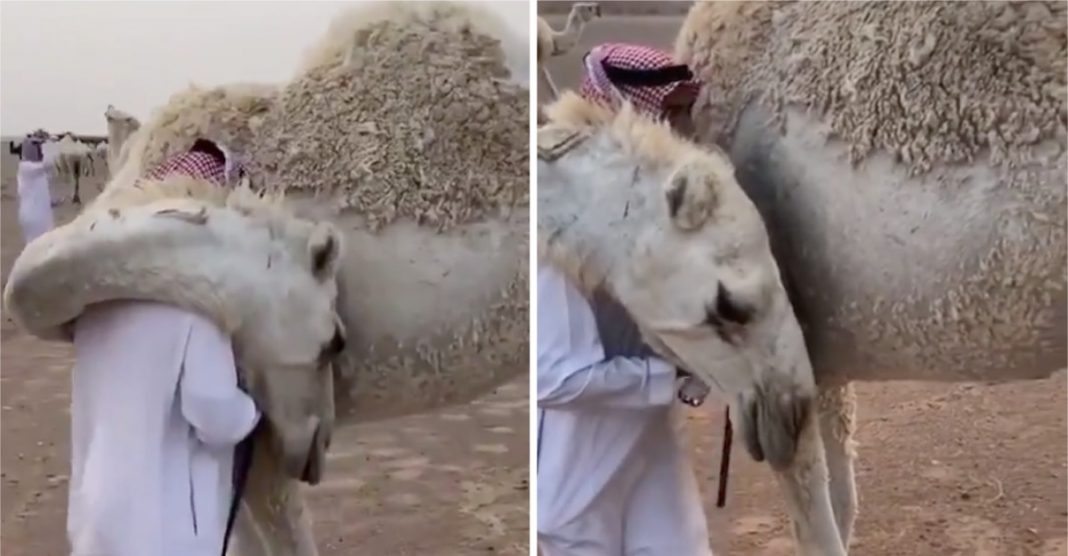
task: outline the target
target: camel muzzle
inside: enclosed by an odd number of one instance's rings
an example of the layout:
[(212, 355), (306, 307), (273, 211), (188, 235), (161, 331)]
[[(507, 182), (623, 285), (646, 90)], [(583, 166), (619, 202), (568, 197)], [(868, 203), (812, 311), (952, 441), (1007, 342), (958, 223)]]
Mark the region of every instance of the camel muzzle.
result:
[(302, 431), (285, 430), (280, 428), (276, 432), (280, 444), (283, 467), (286, 475), (312, 485), (317, 484), (321, 478), (325, 454), (325, 435), (322, 430), (320, 418), (311, 415)]

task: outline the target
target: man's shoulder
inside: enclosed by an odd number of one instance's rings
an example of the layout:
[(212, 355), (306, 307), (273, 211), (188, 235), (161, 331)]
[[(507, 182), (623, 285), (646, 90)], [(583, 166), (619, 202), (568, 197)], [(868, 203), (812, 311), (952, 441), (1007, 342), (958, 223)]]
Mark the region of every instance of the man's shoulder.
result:
[(128, 301), (124, 300), (102, 303), (91, 306), (80, 320), (91, 322), (114, 324), (122, 324), (135, 327), (145, 327), (156, 334), (170, 330), (177, 332), (185, 331), (206, 321), (209, 326), (215, 325), (196, 313), (178, 306), (150, 301)]

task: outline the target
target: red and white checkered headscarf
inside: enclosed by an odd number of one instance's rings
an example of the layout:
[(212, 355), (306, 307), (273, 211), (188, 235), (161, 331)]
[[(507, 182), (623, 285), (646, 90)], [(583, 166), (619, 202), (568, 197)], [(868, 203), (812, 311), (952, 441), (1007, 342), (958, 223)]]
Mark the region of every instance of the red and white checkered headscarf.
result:
[(584, 58), (585, 70), (580, 92), (583, 97), (614, 106), (620, 94), (632, 103), (638, 110), (653, 115), (662, 116), (664, 112), (664, 102), (669, 95), (679, 89), (690, 89), (695, 95), (700, 84), (692, 78), (656, 86), (619, 85), (612, 82), (605, 69), (605, 65), (626, 70), (658, 70), (680, 65), (670, 54), (651, 47), (617, 43), (607, 43), (594, 47)]
[(227, 152), (216, 144), (210, 145), (223, 154), (221, 158), (206, 149), (194, 148), (186, 152), (173, 156), (146, 173), (145, 179), (161, 179), (169, 175), (180, 174), (208, 181), (220, 186), (227, 184), (236, 171), (236, 166)]

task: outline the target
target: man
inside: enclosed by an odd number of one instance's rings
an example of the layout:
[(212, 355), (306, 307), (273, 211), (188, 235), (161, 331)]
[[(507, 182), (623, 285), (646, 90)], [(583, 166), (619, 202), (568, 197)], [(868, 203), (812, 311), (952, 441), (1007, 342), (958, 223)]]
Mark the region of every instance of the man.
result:
[(39, 131), (26, 136), (17, 150), (12, 148), (11, 152), (20, 156), (17, 177), (18, 217), (25, 244), (51, 229), (54, 224), (48, 166), (51, 161), (45, 160), (43, 145), (48, 135)]
[(700, 88), (699, 83), (693, 79), (692, 72), (686, 65), (676, 63), (668, 53), (650, 47), (613, 43), (598, 45), (583, 58), (584, 76), (580, 91), (583, 97), (617, 108), (622, 97), (645, 113), (660, 116), (682, 135), (691, 135), (693, 130), (691, 111)]
[[(72, 462), (67, 529), (73, 556), (217, 556), (221, 553), (232, 496), (231, 477), (235, 445), (252, 431), (260, 417), (252, 399), (239, 388), (231, 340), (206, 317), (159, 303), (125, 301), (94, 305), (74, 325), (75, 366), (72, 379)], [(224, 153), (209, 142), (198, 142), (190, 152), (174, 157), (147, 175), (156, 178), (179, 172), (223, 185), (227, 167)]]
[[(675, 431), (670, 409), (677, 396), (694, 406), (700, 403), (708, 389), (684, 381), (685, 395), (679, 389), (680, 370), (651, 352), (625, 310), (598, 291), (592, 306), (557, 269), (541, 265), (538, 272), (538, 403), (539, 407), (538, 468), (538, 527), (540, 548), (545, 556), (621, 556), (626, 555), (711, 556), (708, 535), (695, 478)], [(676, 65), (667, 54), (649, 48), (609, 43), (592, 49), (584, 60), (586, 71), (580, 94), (615, 108), (625, 98), (638, 109), (681, 126), (688, 125), (687, 108), (692, 105), (698, 88), (685, 67)]]

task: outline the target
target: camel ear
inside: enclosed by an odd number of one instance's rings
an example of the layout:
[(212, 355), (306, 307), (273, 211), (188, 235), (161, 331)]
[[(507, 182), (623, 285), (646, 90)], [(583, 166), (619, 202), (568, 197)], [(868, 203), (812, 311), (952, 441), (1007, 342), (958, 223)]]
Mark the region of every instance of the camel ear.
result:
[(316, 226), (309, 240), (309, 251), (312, 273), (322, 282), (336, 277), (340, 263), (340, 257), (342, 246), (341, 234), (332, 224), (321, 223)]
[(719, 180), (714, 168), (698, 160), (684, 164), (668, 178), (665, 191), (665, 198), (669, 215), (676, 227), (686, 231), (698, 230), (710, 217), (716, 205)]

